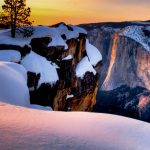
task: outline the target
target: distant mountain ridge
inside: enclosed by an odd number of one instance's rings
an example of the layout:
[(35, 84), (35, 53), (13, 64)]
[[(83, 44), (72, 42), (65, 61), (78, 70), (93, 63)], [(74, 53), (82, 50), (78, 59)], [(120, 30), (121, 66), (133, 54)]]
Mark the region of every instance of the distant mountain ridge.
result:
[(105, 27), (119, 28), (123, 28), (127, 26), (131, 26), (134, 25), (141, 26), (139, 25), (145, 26), (150, 25), (150, 20), (146, 20), (148, 21), (131, 21), (117, 22), (105, 22), (93, 23), (81, 24), (77, 25), (84, 28), (88, 31), (91, 30), (95, 28), (99, 28), (104, 26)]

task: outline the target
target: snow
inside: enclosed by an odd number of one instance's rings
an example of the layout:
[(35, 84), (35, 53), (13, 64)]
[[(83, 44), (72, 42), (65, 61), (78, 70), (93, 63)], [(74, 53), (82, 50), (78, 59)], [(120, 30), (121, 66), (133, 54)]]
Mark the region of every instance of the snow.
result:
[(15, 150), (25, 149), (32, 150), (38, 149), (49, 150), (108, 150), (149, 150), (150, 144), (149, 140), (150, 138), (150, 124), (140, 121), (119, 116), (112, 115), (108, 114), (103, 114), (76, 112), (51, 112), (39, 110), (29, 109), (6, 104), (4, 103), (0, 103), (0, 134), (1, 132), (0, 141), (0, 147), (2, 150), (6, 150), (10, 149)]
[(150, 51), (150, 38), (144, 35), (144, 32), (142, 30), (145, 28), (142, 26), (129, 26), (124, 29), (123, 30), (120, 34), (121, 35), (128, 37), (134, 40), (139, 43), (148, 51)]
[(69, 25), (73, 30), (79, 33), (87, 34), (87, 31), (84, 29), (78, 26), (70, 25)]
[(87, 56), (83, 58), (78, 64), (76, 68), (76, 76), (82, 78), (83, 78), (86, 72), (93, 72), (94, 75), (96, 75), (96, 71), (95, 70), (89, 61)]
[(13, 50), (0, 50), (0, 61), (16, 62), (16, 63), (20, 61), (21, 60), (21, 56), (20, 52)]
[(73, 98), (75, 96), (73, 95), (67, 95), (66, 99)]
[(98, 62), (100, 62), (102, 60), (102, 56), (98, 49), (96, 47), (89, 43), (89, 41), (87, 38), (86, 43), (86, 52), (91, 64), (94, 66), (96, 66)]
[(62, 59), (63, 60), (68, 60), (73, 59), (72, 55), (68, 55), (68, 56)]
[(79, 33), (75, 31), (72, 31), (68, 30), (67, 26), (63, 24), (61, 24), (55, 29), (57, 29), (60, 35), (61, 35), (65, 34), (67, 39), (67, 40), (75, 38), (78, 38), (79, 37)]
[(33, 72), (37, 74), (40, 73), (41, 77), (40, 75), (40, 81), (39, 79), (38, 86), (39, 86), (43, 83), (50, 83), (52, 85), (56, 83), (59, 78), (57, 73), (56, 66), (54, 65), (45, 58), (39, 55), (32, 51), (21, 60), (21, 64), (25, 67), (27, 71)]
[(19, 34), (16, 35), (16, 38), (11, 38), (11, 35), (10, 37), (11, 31), (9, 30), (7, 30), (0, 32), (0, 44), (7, 44), (14, 45), (18, 45), (22, 47), (26, 45), (28, 45), (29, 47), (32, 38), (50, 37), (52, 38), (52, 40), (49, 44), (48, 46), (64, 46), (66, 50), (68, 47), (66, 43), (62, 38), (58, 31), (57, 32), (56, 28), (52, 28), (45, 26), (34, 26), (33, 29), (34, 29), (34, 33), (31, 37), (25, 38), (24, 38)]
[(26, 71), (24, 67), (18, 64), (7, 62), (2, 62), (1, 60), (0, 65), (0, 100), (5, 102), (17, 105), (26, 106), (30, 105), (29, 104), (29, 92), (26, 82), (27, 84), (27, 75)]

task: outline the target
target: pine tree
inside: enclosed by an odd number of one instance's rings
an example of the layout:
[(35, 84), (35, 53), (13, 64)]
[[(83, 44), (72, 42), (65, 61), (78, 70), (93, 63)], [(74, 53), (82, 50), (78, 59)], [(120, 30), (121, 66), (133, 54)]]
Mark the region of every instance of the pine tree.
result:
[(17, 27), (22, 26), (31, 26), (32, 24), (32, 23), (29, 19), (31, 11), (32, 10), (28, 7), (26, 7), (26, 0), (4, 0), (4, 4), (5, 3), (2, 7), (3, 11), (4, 11), (1, 16), (1, 19), (5, 24), (10, 25), (11, 31), (11, 36), (14, 38), (16, 34)]

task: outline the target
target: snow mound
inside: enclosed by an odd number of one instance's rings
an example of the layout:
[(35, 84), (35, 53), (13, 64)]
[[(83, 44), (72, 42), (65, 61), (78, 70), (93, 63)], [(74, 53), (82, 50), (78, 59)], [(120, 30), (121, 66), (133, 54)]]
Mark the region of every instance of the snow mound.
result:
[(29, 104), (29, 92), (26, 82), (27, 84), (27, 76), (26, 71), (24, 67), (18, 64), (7, 62), (0, 62), (0, 101), (3, 101), (7, 103), (24, 106), (28, 106)]
[(71, 25), (67, 25), (69, 26), (75, 31), (79, 33), (86, 34), (87, 34), (87, 31), (84, 29), (78, 26)]
[(120, 34), (121, 35), (128, 37), (136, 41), (142, 45), (147, 51), (150, 51), (150, 37), (145, 36), (143, 31), (144, 27), (142, 26), (129, 26), (124, 29), (123, 30)]
[(25, 67), (27, 71), (34, 72), (37, 74), (40, 73), (41, 77), (40, 75), (40, 81), (39, 79), (38, 86), (39, 86), (43, 83), (50, 83), (52, 85), (56, 83), (59, 79), (56, 68), (56, 65), (52, 65), (54, 64), (46, 60), (47, 59), (39, 55), (32, 51), (21, 60), (21, 64)]
[(21, 56), (20, 52), (13, 50), (0, 50), (0, 61), (16, 62), (16, 63), (20, 61), (21, 60)]
[(93, 72), (94, 75), (96, 75), (96, 71), (95, 70), (89, 61), (87, 56), (83, 58), (78, 64), (76, 68), (76, 76), (82, 78), (83, 78), (86, 72)]
[(0, 141), (0, 147), (2, 150), (6, 150), (10, 149), (15, 150), (26, 149), (33, 150), (37, 149), (52, 150), (149, 150), (150, 146), (150, 141), (149, 143), (150, 135), (150, 124), (140, 121), (119, 116), (107, 114), (86, 113), (78, 112), (67, 113), (63, 112), (52, 112), (37, 110), (30, 109), (9, 105), (4, 103), (0, 103), (0, 134), (1, 132)]
[(62, 35), (64, 34), (66, 36), (67, 40), (75, 38), (78, 38), (79, 37), (79, 33), (75, 31), (72, 31), (68, 30), (67, 26), (63, 24), (61, 24), (56, 28), (61, 36)]
[(91, 64), (94, 66), (96, 66), (98, 62), (100, 62), (102, 60), (102, 56), (98, 49), (94, 46), (90, 44), (88, 38), (86, 41), (86, 52)]

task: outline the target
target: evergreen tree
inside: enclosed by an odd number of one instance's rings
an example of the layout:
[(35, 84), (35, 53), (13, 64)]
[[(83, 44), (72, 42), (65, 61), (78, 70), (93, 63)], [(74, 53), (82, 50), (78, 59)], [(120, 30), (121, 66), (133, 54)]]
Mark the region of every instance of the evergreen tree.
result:
[(32, 10), (28, 7), (26, 7), (26, 0), (4, 0), (4, 4), (5, 3), (2, 7), (3, 11), (4, 11), (1, 16), (1, 18), (2, 22), (8, 25), (10, 25), (11, 31), (11, 36), (14, 37), (15, 37), (16, 33), (17, 27), (22, 26), (31, 26), (32, 24), (32, 23), (29, 19), (31, 11)]

